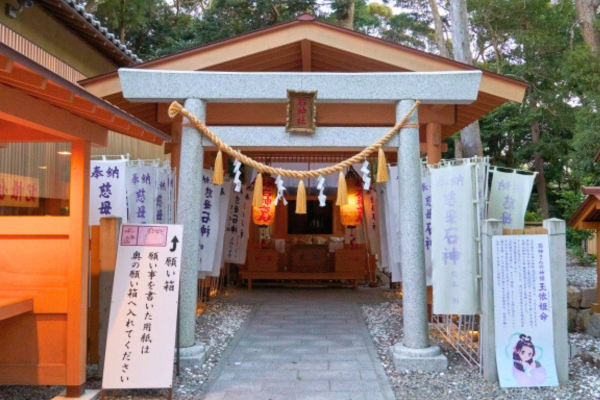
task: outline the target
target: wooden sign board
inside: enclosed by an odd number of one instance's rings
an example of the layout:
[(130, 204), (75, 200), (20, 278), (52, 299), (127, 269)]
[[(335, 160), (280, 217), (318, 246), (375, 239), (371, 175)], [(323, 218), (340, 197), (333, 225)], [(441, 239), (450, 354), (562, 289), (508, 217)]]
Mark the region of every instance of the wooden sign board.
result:
[(149, 225), (123, 224), (121, 230), (118, 247), (108, 331), (102, 389), (171, 388), (172, 380), (181, 256), (182, 225)]
[(316, 129), (316, 103), (317, 91), (304, 92), (288, 90), (287, 118), (286, 121), (286, 132), (295, 133), (314, 133)]

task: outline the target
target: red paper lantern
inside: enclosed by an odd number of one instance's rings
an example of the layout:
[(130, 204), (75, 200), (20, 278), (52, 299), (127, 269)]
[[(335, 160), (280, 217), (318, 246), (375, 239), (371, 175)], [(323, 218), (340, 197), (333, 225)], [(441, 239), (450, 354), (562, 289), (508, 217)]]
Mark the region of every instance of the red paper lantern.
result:
[(361, 224), (363, 215), (363, 182), (353, 168), (350, 168), (346, 176), (347, 195), (348, 203), (340, 206), (340, 210), (341, 222), (344, 227), (355, 228)]
[(269, 226), (273, 224), (275, 217), (275, 206), (274, 202), (277, 195), (275, 180), (269, 176), (263, 176), (262, 206), (258, 207), (254, 206), (252, 208), (252, 218), (254, 223), (262, 227)]

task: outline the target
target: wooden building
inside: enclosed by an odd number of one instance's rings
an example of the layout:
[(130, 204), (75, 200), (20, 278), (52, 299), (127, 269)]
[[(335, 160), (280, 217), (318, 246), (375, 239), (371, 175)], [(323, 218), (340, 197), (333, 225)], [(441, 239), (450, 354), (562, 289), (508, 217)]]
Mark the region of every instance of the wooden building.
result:
[(118, 146), (111, 151), (131, 152), (131, 148), (145, 148), (140, 154), (162, 154), (165, 134), (81, 88), (76, 82), (87, 77), (112, 71), (122, 66), (131, 66), (141, 61), (73, 1), (63, 0), (35, 1), (32, 6), (23, 8), (18, 1), (0, 1), (0, 332), (0, 385), (11, 384), (65, 385), (69, 397), (80, 397), (86, 378), (86, 346), (89, 263), (89, 240), (88, 209), (90, 156), (95, 151), (106, 153), (110, 140), (116, 140)]

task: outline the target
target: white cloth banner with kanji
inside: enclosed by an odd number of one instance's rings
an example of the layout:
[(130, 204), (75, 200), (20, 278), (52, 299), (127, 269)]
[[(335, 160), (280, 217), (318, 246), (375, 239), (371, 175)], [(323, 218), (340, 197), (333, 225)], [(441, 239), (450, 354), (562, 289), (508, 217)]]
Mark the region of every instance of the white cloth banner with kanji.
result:
[(143, 162), (131, 162), (127, 168), (127, 183), (128, 215), (128, 222), (133, 223), (145, 224), (148, 223), (154, 223), (155, 215), (155, 200), (156, 178), (157, 168), (152, 165), (143, 165)]
[(379, 214), (376, 189), (371, 188), (371, 190), (363, 192), (364, 205), (365, 227), (367, 232), (369, 245), (371, 254), (376, 254), (381, 261), (380, 231), (379, 222)]
[(473, 164), (466, 162), (457, 166), (451, 165), (431, 170), (432, 224), (432, 253), (433, 313), (438, 314), (476, 314), (478, 310), (477, 269), (477, 248), (475, 228), (475, 215), (473, 187)]
[(429, 170), (427, 167), (423, 167), (422, 172), (422, 192), (423, 214), (424, 236), (425, 258), (426, 280), (427, 287), (428, 286), (432, 285), (432, 270), (431, 251), (432, 239), (431, 241), (432, 233), (432, 209), (431, 186), (431, 178)]
[(126, 170), (127, 160), (100, 160), (91, 162), (90, 183), (90, 204), (89, 225), (99, 225), (101, 217), (113, 216), (121, 218), (123, 223), (127, 223), (127, 202), (126, 179)]
[(223, 258), (224, 262), (238, 264), (245, 264), (247, 247), (249, 236), (250, 219), (252, 210), (252, 198), (253, 192), (243, 186), (238, 194), (235, 190), (231, 195), (232, 197), (229, 204), (229, 209), (224, 241)]
[(535, 174), (518, 174), (515, 172), (510, 173), (494, 171), (491, 188), (488, 210), (488, 218), (498, 219), (502, 221), (503, 228), (510, 229), (523, 229), (524, 225), (525, 215), (535, 178)]
[(386, 187), (385, 183), (375, 183), (378, 211), (377, 218), (379, 226), (381, 254), (380, 263), (381, 269), (385, 272), (390, 271), (389, 239), (387, 232), (387, 219), (386, 217), (387, 213), (385, 201), (386, 195)]
[(219, 224), (219, 206), (221, 187), (212, 183), (212, 171), (208, 170), (202, 170), (202, 189), (200, 205), (200, 239), (199, 262), (198, 270), (211, 273), (213, 269), (218, 238)]
[(400, 244), (400, 216), (399, 193), (399, 174), (398, 167), (389, 167), (389, 180), (385, 183), (386, 187), (385, 205), (386, 215), (386, 231), (388, 238), (388, 248), (390, 259), (390, 269), (392, 277), (392, 282), (398, 282), (402, 281), (402, 275), (400, 257), (401, 253)]
[(218, 206), (219, 212), (219, 220), (216, 246), (214, 249), (215, 252), (212, 271), (210, 276), (217, 277), (220, 275), (220, 271), (222, 266), (225, 232), (227, 221), (227, 217), (231, 195), (233, 191), (233, 186), (232, 182), (224, 182), (219, 188), (219, 192), (214, 193), (220, 193)]

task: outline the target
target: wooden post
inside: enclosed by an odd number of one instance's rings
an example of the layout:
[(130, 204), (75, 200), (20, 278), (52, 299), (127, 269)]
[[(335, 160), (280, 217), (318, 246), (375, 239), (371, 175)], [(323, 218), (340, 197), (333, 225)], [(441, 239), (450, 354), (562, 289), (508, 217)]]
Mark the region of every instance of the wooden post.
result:
[[(592, 304), (592, 310), (593, 314), (600, 313), (600, 290), (597, 290), (597, 302)], [(597, 256), (600, 256), (600, 251), (597, 249), (600, 249), (600, 230), (596, 230), (595, 233), (596, 238), (596, 242)], [(600, 276), (600, 257), (597, 257), (597, 276)], [(597, 288), (599, 287), (597, 284)]]
[(484, 378), (489, 382), (497, 382), (498, 378), (495, 343), (495, 325), (493, 285), (493, 275), (492, 238), (493, 236), (502, 234), (502, 225), (500, 220), (493, 219), (489, 219), (483, 222), (482, 233), (482, 264), (481, 269), (482, 273), (481, 290), (481, 310), (482, 308), (481, 322), (480, 345), (482, 346), (481, 357), (482, 366)]
[(554, 344), (554, 351), (556, 363), (557, 373), (559, 383), (567, 383), (569, 378), (569, 357), (570, 349), (568, 337), (567, 320), (567, 301), (566, 256), (566, 228), (565, 221), (555, 218), (543, 220), (543, 225), (548, 231), (549, 239), (550, 261), (552, 289), (552, 304)]
[(97, 364), (99, 361), (99, 350), (98, 346), (99, 330), (99, 294), (100, 284), (99, 280), (100, 274), (100, 225), (93, 225), (91, 229), (90, 251), (91, 259), (90, 284), (90, 306), (88, 312), (88, 362), (91, 364)]
[(98, 347), (99, 355), (98, 370), (99, 376), (102, 376), (105, 356), (107, 333), (110, 311), (113, 284), (117, 253), (117, 247), (121, 218), (113, 217), (100, 218), (100, 275), (99, 282), (100, 286), (99, 293), (99, 343)]
[(428, 164), (436, 164), (441, 161), (442, 150), (441, 133), (441, 124), (437, 123), (428, 123), (426, 126), (426, 142), (427, 156)]
[(88, 303), (89, 251), (89, 186), (91, 145), (89, 141), (78, 140), (71, 142), (70, 193), (70, 222), (69, 233), (70, 257), (68, 269), (67, 326), (66, 338), (67, 337), (66, 375), (67, 397), (80, 397), (84, 391), (83, 385), (86, 380), (87, 315)]

